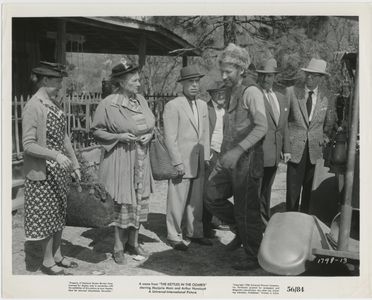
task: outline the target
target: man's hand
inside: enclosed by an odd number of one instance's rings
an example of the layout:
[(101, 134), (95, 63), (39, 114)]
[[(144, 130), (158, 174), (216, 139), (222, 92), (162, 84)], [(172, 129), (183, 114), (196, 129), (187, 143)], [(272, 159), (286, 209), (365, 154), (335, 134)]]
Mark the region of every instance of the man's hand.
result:
[(206, 169), (209, 169), (211, 164), (210, 165), (210, 160), (205, 160), (204, 163)]
[(236, 164), (240, 157), (244, 152), (244, 149), (239, 146), (236, 146), (236, 147), (230, 150), (222, 156), (221, 160), (221, 164), (224, 168), (231, 169), (235, 168)]
[(144, 145), (148, 144), (151, 139), (153, 135), (154, 134), (150, 133), (148, 134), (143, 135), (139, 138), (139, 142)]
[(178, 176), (181, 177), (185, 174), (185, 169), (183, 163), (179, 164), (175, 166), (177, 173), (178, 171)]
[(284, 153), (283, 156), (284, 163), (288, 163), (286, 162), (290, 161), (291, 157), (291, 153)]

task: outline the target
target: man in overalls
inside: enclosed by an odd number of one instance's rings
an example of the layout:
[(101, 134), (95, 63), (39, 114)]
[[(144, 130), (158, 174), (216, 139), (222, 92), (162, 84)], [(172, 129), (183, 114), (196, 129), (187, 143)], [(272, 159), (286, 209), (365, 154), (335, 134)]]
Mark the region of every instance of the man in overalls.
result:
[[(232, 267), (241, 270), (250, 270), (258, 267), (257, 254), (262, 238), (263, 225), (260, 215), (260, 203), (259, 192), (260, 180), (263, 175), (263, 155), (262, 142), (267, 130), (267, 123), (263, 95), (261, 90), (256, 85), (246, 86), (242, 85), (243, 76), (250, 63), (249, 55), (246, 50), (234, 44), (229, 44), (219, 57), (219, 65), (224, 83), (228, 89), (226, 111), (224, 117), (224, 126), (220, 157), (208, 180), (207, 185), (205, 205), (211, 213), (227, 224), (231, 224), (232, 230), (236, 233), (236, 237), (230, 244), (230, 249), (238, 249), (242, 243), (248, 258), (245, 262), (240, 261)], [(227, 200), (234, 195), (234, 204)]]

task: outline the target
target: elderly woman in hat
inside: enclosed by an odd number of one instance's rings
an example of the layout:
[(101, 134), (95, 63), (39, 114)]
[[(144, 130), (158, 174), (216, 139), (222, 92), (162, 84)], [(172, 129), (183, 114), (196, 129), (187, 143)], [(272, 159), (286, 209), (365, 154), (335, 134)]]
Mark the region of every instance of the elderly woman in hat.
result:
[(65, 74), (63, 65), (45, 62), (41, 62), (39, 67), (32, 69), (32, 79), (39, 89), (27, 103), (24, 108), (22, 125), (23, 131), (24, 162), (25, 174), (25, 230), (26, 240), (41, 241), (43, 252), (43, 262), (41, 268), (42, 272), (49, 275), (65, 275), (64, 268), (77, 268), (77, 263), (68, 259), (61, 254), (61, 238), (66, 218), (66, 205), (69, 179), (71, 174), (80, 179), (79, 165), (68, 137), (65, 132), (66, 118), (60, 107), (60, 101), (57, 95), (62, 86), (62, 81)]
[(126, 259), (123, 251), (127, 251), (131, 254), (145, 256), (149, 255), (138, 244), (138, 235), (141, 222), (147, 221), (152, 178), (149, 160), (148, 147), (153, 134), (153, 129), (155, 125), (155, 119), (144, 97), (139, 94), (140, 80), (137, 66), (131, 65), (125, 61), (112, 68), (111, 80), (114, 88), (113, 93), (104, 99), (97, 108), (92, 125), (93, 134), (103, 147), (104, 151), (100, 165), (100, 181), (104, 184), (107, 191), (115, 201), (115, 214), (111, 224), (115, 229), (115, 237), (113, 255), (114, 261), (119, 264), (126, 264)]

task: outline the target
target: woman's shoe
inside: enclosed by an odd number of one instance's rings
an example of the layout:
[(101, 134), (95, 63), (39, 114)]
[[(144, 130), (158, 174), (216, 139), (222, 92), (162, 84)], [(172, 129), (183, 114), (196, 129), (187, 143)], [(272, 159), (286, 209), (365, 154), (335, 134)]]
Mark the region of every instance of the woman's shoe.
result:
[(55, 271), (54, 272), (53, 268), (58, 265), (56, 264), (53, 265), (49, 267), (47, 267), (43, 265), (41, 265), (40, 270), (43, 273), (47, 275), (68, 275), (63, 271), (65, 270)]
[(151, 254), (146, 251), (139, 245), (137, 247), (127, 244), (126, 243), (125, 250), (125, 251), (131, 255), (138, 255), (146, 257), (147, 257)]
[[(60, 261), (56, 262), (56, 265), (60, 267), (67, 268), (77, 268), (78, 266), (78, 264), (74, 261), (69, 261), (65, 258), (67, 257), (62, 257), (62, 259)], [(65, 263), (64, 261), (65, 259)]]
[(121, 265), (125, 265), (127, 262), (126, 258), (124, 254), (123, 250), (118, 251), (113, 253), (113, 258), (116, 263)]

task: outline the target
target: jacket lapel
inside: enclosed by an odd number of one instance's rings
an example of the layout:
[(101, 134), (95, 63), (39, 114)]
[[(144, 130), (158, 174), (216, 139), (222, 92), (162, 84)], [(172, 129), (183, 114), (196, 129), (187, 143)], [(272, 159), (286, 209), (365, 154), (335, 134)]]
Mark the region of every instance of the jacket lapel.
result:
[(305, 121), (306, 125), (309, 126), (309, 122), (308, 115), (307, 111), (306, 104), (305, 94), (304, 87), (295, 87), (296, 98), (298, 99), (298, 102), (300, 109), (301, 112)]
[(274, 114), (270, 103), (268, 98), (267, 97), (266, 93), (263, 92), (265, 91), (262, 91), (264, 96), (264, 102), (266, 109), (267, 112), (269, 112), (269, 116), (270, 115), (272, 119), (274, 124), (277, 126), (279, 125), (277, 123), (276, 125)]
[(241, 94), (241, 85), (239, 88), (233, 91), (229, 90), (230, 98), (228, 103), (228, 107), (227, 111), (229, 112), (234, 111), (238, 104), (238, 101), (237, 96)]
[(277, 93), (275, 93), (279, 103), (280, 110), (280, 114), (279, 118), (278, 127), (282, 124), (284, 120), (285, 110), (286, 108), (285, 103), (283, 98), (284, 97)]
[(314, 122), (316, 119), (318, 115), (321, 105), (321, 104), (323, 101), (323, 96), (320, 90), (318, 90), (318, 91), (315, 107), (314, 112), (312, 118), (312, 122), (310, 123), (314, 123)]
[[(193, 114), (191, 107), (186, 98), (187, 97), (182, 97), (180, 103), (181, 101), (181, 105), (186, 114), (186, 115), (190, 120), (191, 123), (196, 131), (197, 133), (198, 131), (198, 127), (197, 129), (196, 121)], [(198, 115), (200, 115), (199, 112)]]

